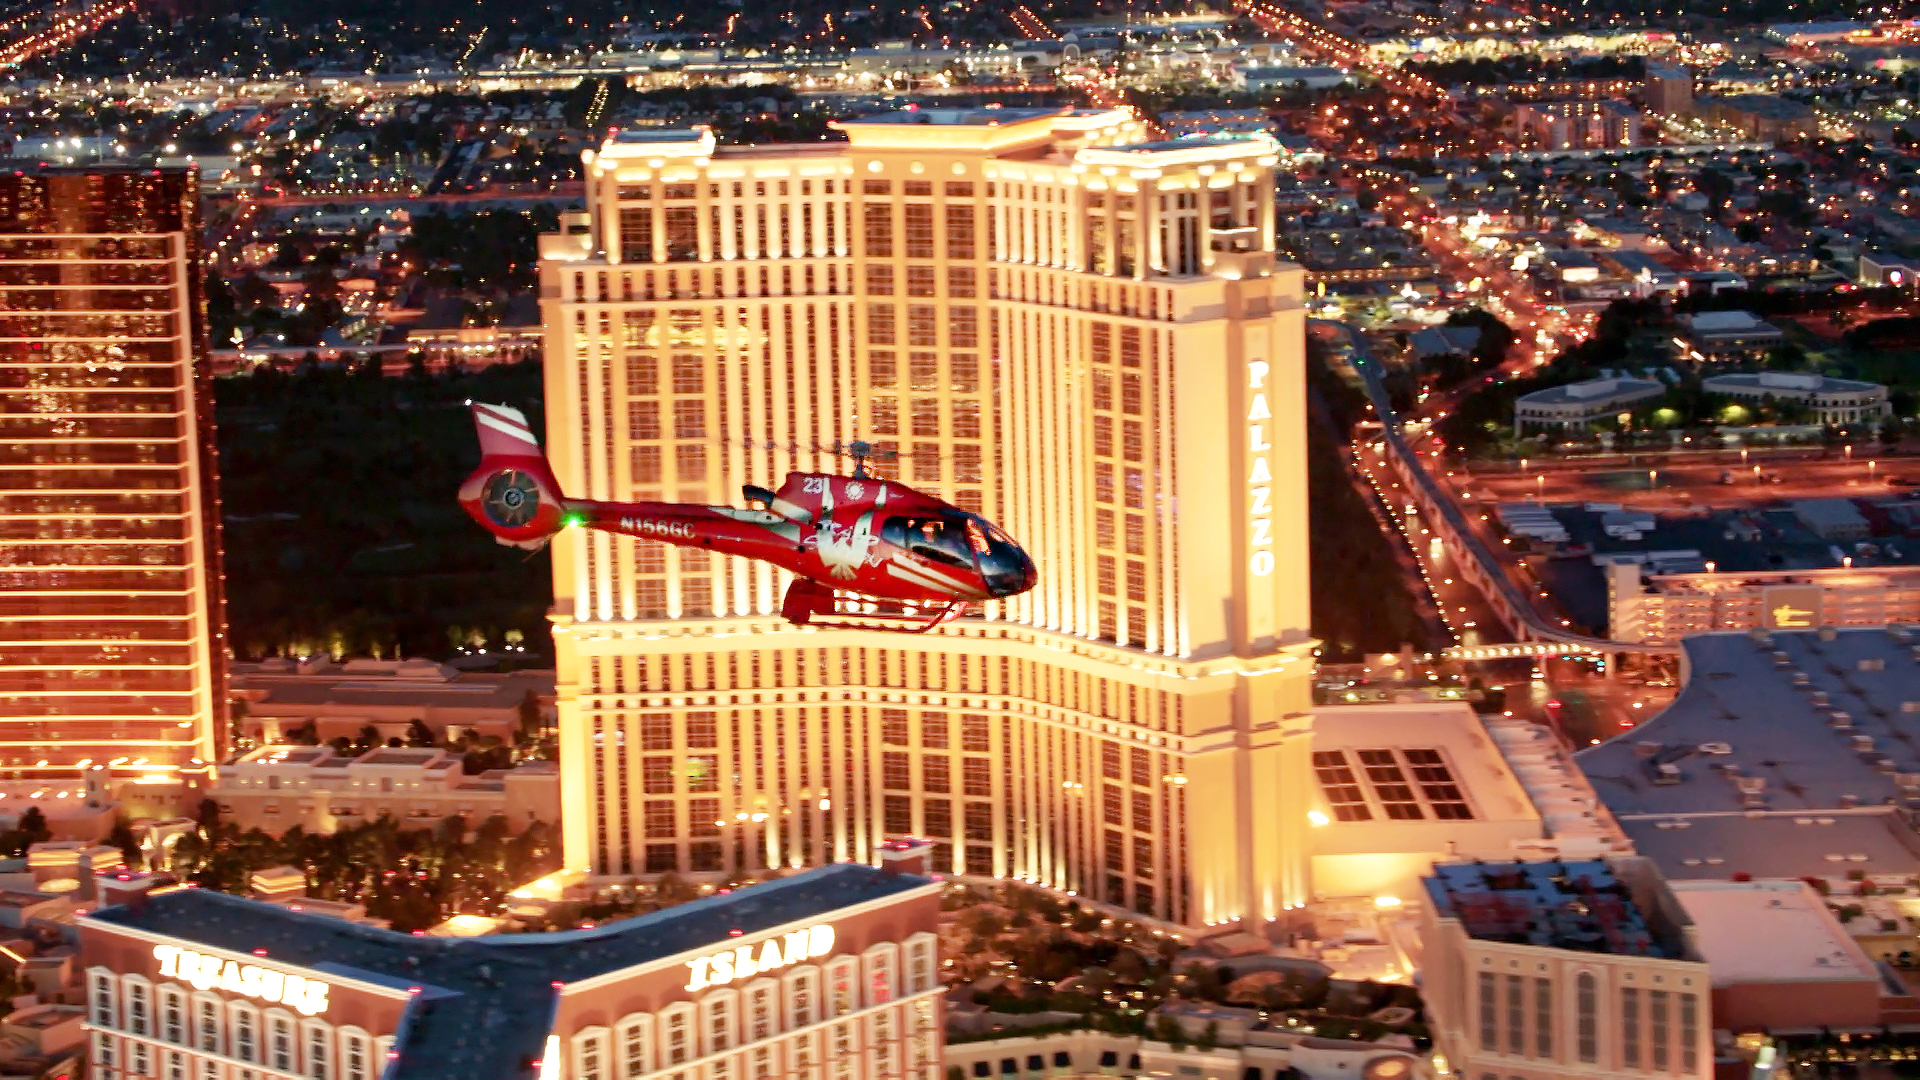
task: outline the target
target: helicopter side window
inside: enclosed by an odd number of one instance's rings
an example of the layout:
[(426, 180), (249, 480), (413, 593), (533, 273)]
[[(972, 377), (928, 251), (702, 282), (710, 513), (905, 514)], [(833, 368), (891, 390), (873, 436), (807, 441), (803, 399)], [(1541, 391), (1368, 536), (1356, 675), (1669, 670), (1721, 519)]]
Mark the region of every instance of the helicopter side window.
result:
[(953, 566), (970, 567), (972, 562), (963, 528), (951, 526), (941, 518), (917, 518), (895, 517), (887, 520), (882, 527), (882, 538), (890, 543), (903, 548), (915, 555)]

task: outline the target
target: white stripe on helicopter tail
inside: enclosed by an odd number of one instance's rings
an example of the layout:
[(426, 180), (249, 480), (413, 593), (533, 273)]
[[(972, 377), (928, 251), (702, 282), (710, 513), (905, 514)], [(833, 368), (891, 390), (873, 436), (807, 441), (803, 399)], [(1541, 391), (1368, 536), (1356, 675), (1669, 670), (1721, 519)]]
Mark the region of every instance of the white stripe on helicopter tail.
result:
[(489, 411), (500, 418), (517, 424), (522, 427), (529, 427), (525, 416), (520, 410), (512, 406), (478, 403), (477, 408)]
[(538, 444), (529, 430), (524, 427), (517, 428), (485, 412), (476, 412), (475, 417), (477, 423), (524, 444), (536, 455), (539, 451)]

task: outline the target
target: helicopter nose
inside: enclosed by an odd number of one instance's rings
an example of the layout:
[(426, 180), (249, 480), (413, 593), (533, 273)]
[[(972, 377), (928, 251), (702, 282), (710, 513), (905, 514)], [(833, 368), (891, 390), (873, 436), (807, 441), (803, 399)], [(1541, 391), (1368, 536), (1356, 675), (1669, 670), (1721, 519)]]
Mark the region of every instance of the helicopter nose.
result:
[(1012, 566), (1005, 572), (991, 576), (987, 583), (989, 591), (993, 597), (1006, 597), (1020, 594), (1032, 589), (1037, 582), (1037, 569), (1031, 559), (1022, 551), (1016, 550)]

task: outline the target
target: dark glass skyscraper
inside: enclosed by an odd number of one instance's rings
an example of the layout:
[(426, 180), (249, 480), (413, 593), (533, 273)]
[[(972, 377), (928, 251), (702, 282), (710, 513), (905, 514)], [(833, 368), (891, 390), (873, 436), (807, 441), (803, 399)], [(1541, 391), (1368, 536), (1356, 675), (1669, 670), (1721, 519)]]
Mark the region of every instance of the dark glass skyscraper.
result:
[(226, 657), (215, 446), (198, 253), (197, 175), (190, 170), (89, 168), (0, 175), (0, 778), (35, 781), (47, 799), (94, 781), (136, 804), (168, 804), (217, 756), (224, 734)]

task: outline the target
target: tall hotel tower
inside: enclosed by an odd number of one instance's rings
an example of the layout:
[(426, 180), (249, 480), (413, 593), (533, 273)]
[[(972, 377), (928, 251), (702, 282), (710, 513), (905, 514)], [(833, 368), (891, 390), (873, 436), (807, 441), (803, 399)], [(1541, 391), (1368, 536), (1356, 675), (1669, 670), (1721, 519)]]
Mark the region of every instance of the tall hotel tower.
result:
[(1310, 701), (1301, 272), (1273, 257), (1272, 144), (1265, 140), (1149, 142), (1130, 111), (911, 110), (842, 123), (847, 143), (719, 148), (706, 130), (628, 131), (587, 156), (588, 208), (542, 242), (548, 429), (556, 475), (568, 491), (595, 498), (738, 503), (742, 483), (777, 484), (786, 472), (851, 468), (818, 448), (864, 438), (903, 455), (881, 471), (992, 518), (1021, 541), (1041, 570), (1037, 589), (926, 636), (790, 627), (777, 616), (785, 581), (767, 565), (574, 529), (556, 539), (554, 560), (566, 865), (600, 875), (741, 872), (835, 860), (874, 861), (884, 839), (909, 834), (933, 839), (936, 871), (1032, 880), (1188, 925), (1268, 918), (1307, 899)]
[(216, 755), (224, 707), (225, 650), (213, 433), (197, 262), (197, 176), (193, 172), (105, 168), (30, 172), (0, 177), (0, 773), (63, 793), (90, 779), (139, 807), (170, 804)]

